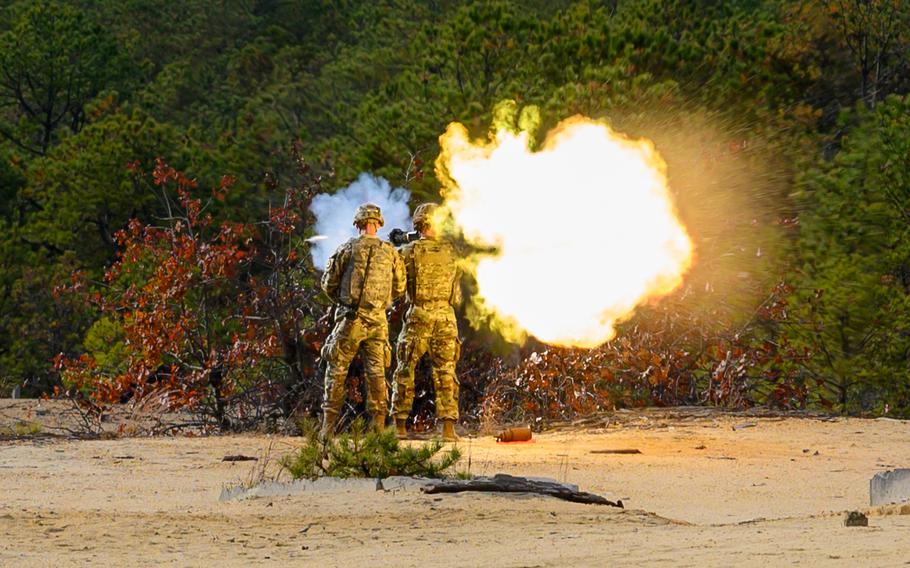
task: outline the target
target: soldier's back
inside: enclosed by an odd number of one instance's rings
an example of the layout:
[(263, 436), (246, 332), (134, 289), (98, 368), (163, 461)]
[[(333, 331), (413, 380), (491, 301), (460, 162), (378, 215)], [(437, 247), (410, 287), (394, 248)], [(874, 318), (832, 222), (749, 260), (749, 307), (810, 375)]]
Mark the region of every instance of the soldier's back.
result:
[(457, 265), (455, 251), (451, 244), (443, 240), (437, 239), (421, 239), (409, 245), (411, 249), (408, 253), (408, 288), (411, 300), (418, 305), (436, 302), (444, 302), (448, 303), (452, 302), (454, 288), (457, 284)]
[(397, 253), (392, 245), (383, 241), (376, 236), (362, 235), (349, 241), (345, 244), (350, 247), (350, 259), (342, 280), (341, 302), (367, 310), (384, 310), (392, 299), (392, 275)]

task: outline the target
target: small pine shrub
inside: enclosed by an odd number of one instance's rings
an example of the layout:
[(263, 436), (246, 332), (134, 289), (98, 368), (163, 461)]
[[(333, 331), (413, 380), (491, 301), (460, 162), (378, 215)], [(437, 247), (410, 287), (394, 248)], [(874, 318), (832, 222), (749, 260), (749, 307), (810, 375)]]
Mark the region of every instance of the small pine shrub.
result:
[(379, 433), (367, 432), (361, 420), (353, 423), (348, 431), (332, 438), (321, 439), (316, 428), (311, 424), (302, 425), (305, 443), (299, 450), (282, 458), (280, 463), (295, 479), (306, 478), (313, 479), (324, 476), (347, 478), (357, 477), (370, 478), (383, 478), (395, 475), (440, 478), (462, 458), (461, 452), (456, 446), (444, 452), (444, 444), (438, 439), (419, 445), (409, 445), (401, 444), (392, 428)]

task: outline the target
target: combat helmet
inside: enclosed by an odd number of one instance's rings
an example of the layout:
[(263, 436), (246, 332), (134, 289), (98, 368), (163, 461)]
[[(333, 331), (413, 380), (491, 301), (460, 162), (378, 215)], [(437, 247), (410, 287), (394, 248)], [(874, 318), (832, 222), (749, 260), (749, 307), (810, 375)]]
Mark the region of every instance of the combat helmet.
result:
[(434, 203), (423, 203), (417, 207), (412, 217), (412, 220), (415, 228), (419, 228), (421, 225), (430, 223), (438, 207), (438, 205)]
[(371, 203), (364, 203), (358, 207), (355, 213), (353, 223), (356, 227), (370, 220), (378, 221), (379, 226), (384, 226), (384, 220), (380, 208), (378, 205)]

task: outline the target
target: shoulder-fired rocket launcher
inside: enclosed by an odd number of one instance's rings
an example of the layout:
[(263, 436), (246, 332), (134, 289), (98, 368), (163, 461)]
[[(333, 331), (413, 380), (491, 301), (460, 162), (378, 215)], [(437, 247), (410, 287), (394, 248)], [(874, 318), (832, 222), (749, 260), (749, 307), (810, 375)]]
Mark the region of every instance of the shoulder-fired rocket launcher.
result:
[(394, 246), (399, 247), (414, 241), (420, 239), (420, 234), (417, 230), (409, 232), (399, 228), (395, 228), (390, 231), (389, 240)]

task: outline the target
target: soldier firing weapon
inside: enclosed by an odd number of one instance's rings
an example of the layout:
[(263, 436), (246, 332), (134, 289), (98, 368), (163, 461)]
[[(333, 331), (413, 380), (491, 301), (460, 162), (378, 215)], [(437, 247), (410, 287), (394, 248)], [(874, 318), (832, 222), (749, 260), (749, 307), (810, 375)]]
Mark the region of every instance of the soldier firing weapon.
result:
[(454, 426), (459, 416), (458, 411), (459, 385), (455, 370), (461, 347), (454, 309), (461, 301), (460, 278), (455, 247), (445, 239), (437, 238), (433, 220), (437, 205), (428, 203), (419, 206), (412, 217), (419, 238), (400, 247), (400, 252), (406, 268), (406, 298), (409, 306), (397, 344), (397, 365), (393, 380), (392, 411), (399, 438), (407, 437), (406, 421), (412, 409), (414, 394), (414, 369), (423, 355), (428, 354), (431, 360), (433, 381), (435, 386), (437, 417), (443, 422), (443, 440), (457, 441)]

